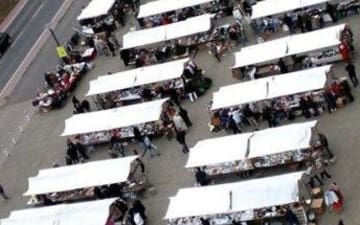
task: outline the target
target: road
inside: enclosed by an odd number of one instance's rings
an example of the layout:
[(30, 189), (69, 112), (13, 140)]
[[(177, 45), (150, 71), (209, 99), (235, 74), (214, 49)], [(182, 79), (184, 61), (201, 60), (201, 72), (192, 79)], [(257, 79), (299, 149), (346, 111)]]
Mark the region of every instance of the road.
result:
[[(50, 38), (43, 47), (30, 66), (19, 83), (17, 84), (16, 88), (8, 100), (7, 105), (10, 105), (29, 100), (35, 96), (38, 89), (42, 89), (44, 87), (45, 83), (43, 76), (43, 73), (54, 69), (59, 60), (57, 56), (55, 51), (56, 43)], [(66, 14), (61, 20), (59, 24), (55, 29), (55, 33), (57, 37), (61, 43), (65, 43), (71, 36), (74, 32), (73, 28), (78, 28), (79, 26), (78, 22), (75, 20), (80, 13), (82, 8), (88, 4), (89, 0), (77, 0), (72, 3), (70, 8)], [(56, 2), (64, 2), (61, 0), (46, 0), (52, 4)]]
[(26, 55), (37, 40), (45, 28), (46, 24), (50, 22), (62, 4), (62, 0), (32, 0), (27, 2), (18, 15), (14, 20), (7, 30), (7, 32), (11, 35), (13, 39), (13, 43), (6, 53), (3, 56), (0, 61), (0, 69), (1, 73), (0, 80), (0, 90), (2, 89), (21, 63)]

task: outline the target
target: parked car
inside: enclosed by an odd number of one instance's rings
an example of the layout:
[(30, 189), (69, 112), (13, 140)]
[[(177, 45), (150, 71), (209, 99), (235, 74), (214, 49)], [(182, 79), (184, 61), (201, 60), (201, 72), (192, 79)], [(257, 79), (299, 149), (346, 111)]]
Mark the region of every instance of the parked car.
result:
[(0, 57), (4, 54), (8, 47), (11, 45), (12, 41), (12, 40), (9, 34), (2, 32), (0, 32)]

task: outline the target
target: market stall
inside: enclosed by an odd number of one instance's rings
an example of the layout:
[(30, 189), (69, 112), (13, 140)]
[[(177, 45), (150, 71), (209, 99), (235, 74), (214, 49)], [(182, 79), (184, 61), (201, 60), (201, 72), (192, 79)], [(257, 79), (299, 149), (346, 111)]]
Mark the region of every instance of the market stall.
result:
[(210, 176), (214, 177), (227, 174), (237, 174), (244, 171), (249, 171), (271, 167), (286, 166), (291, 169), (297, 168), (306, 162), (310, 157), (312, 153), (312, 148), (316, 135), (313, 130), (318, 121), (307, 122), (294, 124), (247, 133), (203, 140), (198, 142), (195, 146), (190, 149), (189, 157), (185, 167), (192, 170), (197, 167), (199, 167)]
[[(253, 78), (280, 73), (280, 70), (294, 70), (316, 65), (321, 65), (341, 60), (341, 59), (346, 60), (350, 57), (349, 54), (352, 44), (352, 38), (350, 33), (348, 37), (349, 28), (347, 25), (343, 24), (303, 34), (292, 35), (287, 37), (282, 38), (243, 48), (238, 52), (235, 53), (235, 64), (233, 67), (233, 76), (240, 78)], [(283, 59), (286, 68), (281, 68), (280, 66), (279, 59)], [(348, 49), (345, 57), (343, 48)], [(262, 54), (257, 53), (262, 52)]]
[[(44, 204), (43, 199), (44, 197), (53, 203), (74, 202), (101, 198), (98, 193), (103, 186), (107, 186), (109, 194), (103, 197), (122, 197), (126, 199), (130, 199), (138, 196), (146, 190), (146, 181), (143, 177), (139, 178), (134, 176), (137, 168), (136, 156), (129, 156), (129, 157), (91, 162), (87, 163), (47, 169), (43, 169), (39, 171), (37, 176), (28, 178), (28, 189), (23, 196), (32, 196), (28, 204), (33, 205), (40, 205)], [(109, 188), (111, 185), (116, 187), (111, 189)]]
[(265, 1), (260, 1), (253, 5), (252, 6), (252, 12), (251, 19), (255, 19), (262, 18), (269, 16), (273, 16), (281, 14), (288, 12), (290, 12), (297, 9), (306, 8), (328, 2), (329, 0), (290, 0), (286, 1), (276, 0), (263, 0)]
[(167, 41), (193, 35), (200, 33), (208, 32), (211, 28), (211, 18), (214, 16), (210, 14), (206, 14), (200, 16), (194, 17), (175, 23), (152, 28), (134, 31), (130, 31), (123, 36), (123, 49), (133, 48)]
[(91, 145), (109, 142), (112, 134), (115, 129), (117, 136), (123, 139), (133, 139), (134, 136), (132, 127), (136, 126), (144, 135), (157, 136), (162, 128), (161, 120), (163, 111), (166, 106), (167, 98), (150, 102), (106, 110), (79, 114), (74, 115), (65, 121), (65, 127), (61, 136), (66, 136), (77, 135), (81, 143), (85, 145)]
[(214, 0), (170, 0), (166, 1), (158, 0), (159, 1), (154, 1), (150, 2), (140, 5), (139, 10), (139, 14), (138, 12), (137, 18), (143, 18), (156, 15), (161, 14), (168, 12), (174, 11), (185, 8), (203, 4), (210, 2)]
[[(194, 100), (196, 96), (201, 96), (210, 86), (208, 87), (204, 84), (211, 80), (203, 76), (204, 71), (199, 68), (193, 61), (188, 58), (169, 62), (116, 73), (109, 75), (101, 76), (90, 82), (90, 87), (87, 96), (97, 95), (94, 100), (100, 108), (105, 108), (105, 106), (118, 106), (127, 105), (144, 101), (148, 101), (159, 98), (170, 97), (166, 94), (174, 90), (179, 95), (181, 100), (189, 99)], [(99, 104), (103, 102), (107, 104)]]
[(170, 202), (165, 217), (169, 225), (190, 225), (201, 224), (201, 220), (207, 220), (210, 224), (219, 225), (232, 224), (233, 221), (239, 222), (260, 220), (264, 222), (268, 220), (274, 221), (283, 219), (284, 215), (284, 207), (289, 206), (298, 218), (300, 224), (305, 225), (308, 221), (306, 214), (307, 207), (304, 203), (300, 202), (302, 198), (298, 182), (301, 178), (304, 172), (297, 172), (283, 175), (251, 180), (242, 182), (191, 188), (180, 189), (175, 196), (170, 198)]
[(89, 4), (85, 7), (77, 18), (78, 21), (81, 21), (95, 18), (100, 17), (106, 15), (108, 15), (109, 12), (116, 2), (116, 0), (91, 0)]
[(326, 23), (333, 23), (332, 14), (330, 15), (327, 9), (329, 5), (325, 4), (331, 0), (291, 0), (286, 2), (277, 0), (264, 0), (266, 1), (261, 1), (252, 6), (251, 24), (256, 33), (266, 39), (272, 34), (279, 31), (290, 31), (290, 33), (294, 33), (298, 30), (302, 32), (309, 31), (324, 27)]
[[(123, 45), (120, 54), (126, 66), (131, 65), (138, 67), (186, 57), (191, 54), (196, 55), (199, 49), (199, 45), (207, 44), (208, 45), (212, 44), (213, 49), (220, 48), (224, 49), (225, 41), (231, 33), (232, 41), (238, 43), (244, 41), (246, 38), (244, 29), (241, 24), (242, 23), (236, 21), (231, 24), (225, 24), (215, 27), (213, 24), (214, 14), (206, 14), (200, 16), (192, 17), (178, 22), (147, 29), (139, 30), (132, 30), (123, 36)], [(220, 44), (219, 47), (215, 44)]]
[(298, 104), (301, 94), (315, 92), (325, 88), (327, 80), (327, 73), (330, 71), (331, 65), (326, 65), (328, 66), (317, 67), (309, 69), (276, 76), (268, 77), (235, 84), (223, 87), (220, 87), (219, 91), (213, 93), (212, 111), (223, 108), (228, 108), (240, 105), (272, 99), (279, 98), (283, 96), (300, 95), (295, 97), (287, 103), (289, 107), (295, 106)]
[(186, 19), (208, 13), (215, 14), (217, 18), (231, 15), (233, 9), (234, 3), (231, 1), (200, 0), (173, 0), (165, 1), (159, 0), (161, 1), (154, 1), (146, 3), (140, 6), (139, 11), (137, 18), (140, 26), (148, 28), (180, 21)]
[(69, 94), (69, 93), (73, 91), (81, 79), (92, 67), (89, 63), (81, 61), (76, 63), (70, 64), (66, 64), (63, 66), (58, 66), (57, 71), (47, 72), (44, 74), (44, 78), (46, 86), (42, 91), (38, 92), (34, 99), (33, 98), (32, 104), (34, 107), (38, 107), (42, 111), (47, 112), (54, 108), (60, 107)]
[(1, 224), (6, 225), (51, 225), (58, 224), (77, 225), (81, 224), (94, 225), (104, 225), (107, 221), (110, 213), (109, 209), (112, 204), (116, 201), (116, 198), (102, 200), (86, 202), (84, 203), (64, 204), (53, 206), (27, 209), (23, 210), (13, 211), (10, 213), (9, 217), (5, 219), (1, 219)]

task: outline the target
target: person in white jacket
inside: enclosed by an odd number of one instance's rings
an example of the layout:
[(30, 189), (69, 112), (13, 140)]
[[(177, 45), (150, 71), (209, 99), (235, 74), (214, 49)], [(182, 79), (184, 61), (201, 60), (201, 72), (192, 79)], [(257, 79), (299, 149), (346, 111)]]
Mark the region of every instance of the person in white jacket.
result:
[(184, 121), (181, 116), (177, 113), (173, 116), (173, 120), (175, 128), (177, 132), (186, 131), (187, 129), (186, 123)]

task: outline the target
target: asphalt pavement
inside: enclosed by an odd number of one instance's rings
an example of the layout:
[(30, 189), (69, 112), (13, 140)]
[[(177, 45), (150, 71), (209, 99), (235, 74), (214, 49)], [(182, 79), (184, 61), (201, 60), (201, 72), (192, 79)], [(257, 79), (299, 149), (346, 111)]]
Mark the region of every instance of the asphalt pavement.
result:
[[(43, 73), (54, 70), (59, 60), (56, 54), (56, 44), (54, 40), (50, 37), (50, 39), (48, 40), (25, 73), (23, 77), (16, 87), (14, 91), (8, 100), (7, 105), (19, 103), (33, 98), (36, 94), (38, 90), (43, 88), (45, 84)], [(79, 28), (79, 25), (76, 19), (80, 13), (82, 8), (88, 4), (88, 0), (77, 0), (72, 3), (70, 8), (66, 14), (61, 20), (59, 24), (55, 29), (55, 34), (56, 36), (62, 44), (66, 43), (74, 32), (73, 28)], [(61, 5), (63, 1), (61, 0), (46, 0), (49, 2), (55, 1), (59, 1)], [(51, 19), (45, 24), (49, 23)]]
[(32, 0), (27, 2), (18, 15), (13, 21), (6, 31), (9, 33), (13, 40), (13, 43), (0, 60), (0, 90), (4, 87), (10, 78), (18, 68), (26, 55), (44, 30), (46, 26), (51, 20), (59, 9), (63, 2), (62, 0)]

